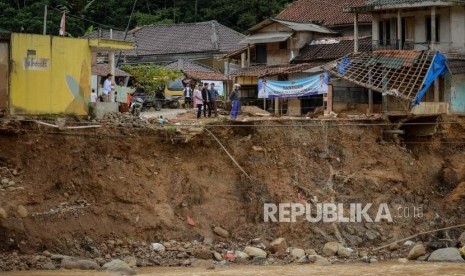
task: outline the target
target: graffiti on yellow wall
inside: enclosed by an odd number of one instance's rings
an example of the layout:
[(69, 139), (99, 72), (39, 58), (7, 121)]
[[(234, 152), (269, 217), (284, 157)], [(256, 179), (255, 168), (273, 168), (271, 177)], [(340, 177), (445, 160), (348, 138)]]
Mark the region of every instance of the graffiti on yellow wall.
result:
[(90, 95), (91, 53), (88, 40), (84, 39), (67, 38), (29, 34), (21, 34), (13, 33), (11, 39), (11, 58), (13, 66), (11, 70), (10, 101), (11, 105), (10, 113), (15, 114), (73, 113), (80, 115), (87, 115), (87, 108)]

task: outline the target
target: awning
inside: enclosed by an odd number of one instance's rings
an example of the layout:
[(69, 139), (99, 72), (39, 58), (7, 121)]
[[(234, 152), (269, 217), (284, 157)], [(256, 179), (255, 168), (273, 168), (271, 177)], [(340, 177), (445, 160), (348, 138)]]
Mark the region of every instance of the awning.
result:
[(325, 27), (310, 23), (302, 23), (286, 21), (274, 19), (272, 20), (286, 26), (291, 29), (295, 31), (305, 31), (321, 33), (330, 34), (335, 34), (337, 33)]
[(132, 42), (119, 40), (103, 39), (89, 39), (89, 46), (91, 47), (92, 51), (97, 51), (101, 52), (106, 51), (110, 52), (112, 51), (129, 50), (133, 50), (134, 48), (134, 43)]
[(248, 36), (238, 43), (241, 44), (258, 44), (263, 43), (280, 42), (285, 41), (294, 33), (286, 32), (274, 32), (270, 33), (259, 33)]

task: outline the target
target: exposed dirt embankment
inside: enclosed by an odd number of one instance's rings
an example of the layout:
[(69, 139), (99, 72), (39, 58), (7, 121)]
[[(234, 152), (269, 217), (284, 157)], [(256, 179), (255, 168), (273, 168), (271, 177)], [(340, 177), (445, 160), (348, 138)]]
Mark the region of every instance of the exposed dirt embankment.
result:
[[(382, 127), (359, 123), (344, 126), (341, 122), (270, 122), (209, 128), (220, 140), (253, 180), (248, 180), (215, 141), (205, 132), (199, 134), (186, 143), (181, 139), (173, 139), (177, 134), (171, 126), (161, 130), (127, 130), (120, 128), (110, 128), (50, 133), (50, 130), (27, 124), (14, 123), (4, 124), (0, 133), (0, 178), (9, 180), (0, 190), (0, 244), (1, 250), (29, 252), (47, 250), (69, 254), (86, 255), (94, 244), (116, 239), (151, 242), (174, 239), (185, 240), (212, 238), (225, 240), (212, 232), (212, 226), (220, 226), (229, 231), (233, 241), (246, 241), (260, 236), (264, 241), (283, 236), (293, 245), (305, 248), (320, 248), (328, 240), (338, 240), (352, 247), (375, 246), (425, 230), (464, 222), (465, 169), (464, 119), (448, 118), (440, 125), (438, 135), (422, 139), (410, 139), (407, 145), (383, 140)], [(304, 221), (293, 223), (263, 223), (263, 206), (265, 202), (300, 202), (371, 203), (375, 206), (385, 202), (395, 211), (398, 206), (411, 207), (409, 218), (395, 218), (393, 223), (311, 223)], [(423, 217), (413, 218), (413, 207), (422, 206)], [(458, 232), (449, 232), (455, 237)]]

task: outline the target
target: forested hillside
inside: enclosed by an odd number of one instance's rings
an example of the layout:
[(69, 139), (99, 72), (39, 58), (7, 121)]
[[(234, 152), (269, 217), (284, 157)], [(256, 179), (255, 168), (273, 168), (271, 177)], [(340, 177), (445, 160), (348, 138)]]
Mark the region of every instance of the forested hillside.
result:
[(47, 19), (47, 33), (57, 35), (63, 10), (66, 12), (66, 29), (67, 35), (75, 37), (82, 36), (87, 32), (99, 28), (109, 28), (125, 30), (134, 6), (134, 11), (130, 27), (151, 24), (199, 22), (209, 20), (216, 20), (223, 24), (236, 30), (242, 32), (264, 19), (275, 15), (293, 0), (0, 0), (0, 30), (5, 31), (36, 33), (42, 33), (45, 7), (48, 6)]

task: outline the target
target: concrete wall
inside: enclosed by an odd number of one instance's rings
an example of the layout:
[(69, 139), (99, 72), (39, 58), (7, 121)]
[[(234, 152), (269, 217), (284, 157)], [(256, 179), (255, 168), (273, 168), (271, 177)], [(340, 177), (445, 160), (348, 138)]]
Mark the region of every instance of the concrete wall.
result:
[(459, 6), (455, 6), (450, 8), (450, 13), (451, 43), (452, 41), (451, 47), (451, 51), (458, 51), (463, 52), (465, 48), (465, 7)]
[(7, 42), (0, 42), (0, 111), (6, 111), (8, 108), (8, 99), (9, 79), (9, 47)]
[[(460, 50), (464, 51), (463, 46), (465, 43), (464, 35), (465, 36), (464, 26), (465, 22), (465, 10), (461, 7), (443, 8), (436, 8), (436, 15), (440, 17), (439, 27), (440, 33), (439, 38), (439, 43), (435, 45), (435, 50), (448, 51), (453, 44), (457, 49), (461, 44), (462, 49)], [(404, 11), (400, 14), (403, 18), (410, 17), (415, 17), (415, 30), (414, 35), (415, 45), (415, 49), (420, 50), (424, 50), (428, 49), (428, 45), (420, 43), (426, 43), (426, 18), (431, 16), (431, 10), (428, 8), (415, 11)], [(393, 40), (397, 39), (397, 12), (393, 12), (389, 13), (385, 13), (374, 17), (372, 26), (373, 40), (378, 40), (378, 20), (390, 20), (391, 26), (391, 39)]]
[(72, 113), (80, 115), (86, 115), (88, 111), (88, 104), (90, 97), (91, 55), (88, 40), (28, 34), (20, 34), (16, 33), (11, 35), (11, 55), (12, 65), (10, 78), (11, 82), (10, 91), (10, 114), (17, 114)]
[(449, 108), (450, 113), (465, 113), (465, 74), (460, 74), (458, 75), (453, 75), (451, 79), (450, 100), (450, 110)]

